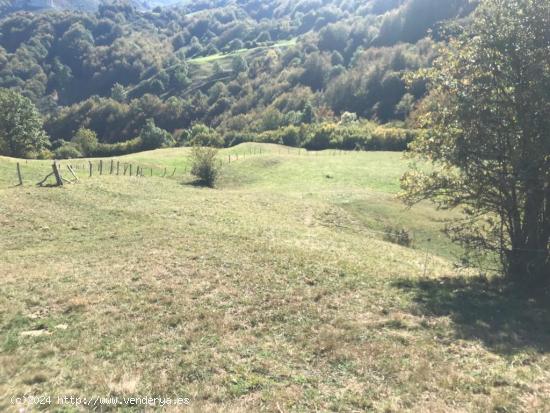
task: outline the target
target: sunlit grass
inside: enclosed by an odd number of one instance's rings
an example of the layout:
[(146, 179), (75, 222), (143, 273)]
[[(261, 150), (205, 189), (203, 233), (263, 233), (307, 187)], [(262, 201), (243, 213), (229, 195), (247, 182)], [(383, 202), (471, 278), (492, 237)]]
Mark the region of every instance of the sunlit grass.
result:
[[(550, 365), (547, 356), (550, 344), (548, 309), (453, 268), (454, 249), (440, 234), (446, 215), (426, 205), (407, 211), (395, 197), (406, 162), (399, 153), (308, 153), (274, 145), (247, 144), (219, 152), (225, 171), (217, 189), (197, 188), (186, 171), (188, 149), (165, 149), (115, 158), (119, 161), (153, 168), (154, 176), (136, 177), (107, 175), (87, 177), (87, 160), (63, 161), (77, 165), (80, 182), (59, 188), (38, 188), (34, 184), (50, 170), (51, 161), (20, 161), (26, 185), (16, 188), (15, 160), (0, 158), (0, 369), (0, 410), (17, 411), (8, 397), (25, 394), (125, 396), (189, 396), (192, 411), (547, 411), (549, 406)], [(409, 249), (386, 241), (379, 232), (388, 226), (403, 227), (419, 237)], [(177, 170), (174, 177), (162, 177), (164, 168)], [(104, 172), (109, 170), (110, 160), (104, 159)]]

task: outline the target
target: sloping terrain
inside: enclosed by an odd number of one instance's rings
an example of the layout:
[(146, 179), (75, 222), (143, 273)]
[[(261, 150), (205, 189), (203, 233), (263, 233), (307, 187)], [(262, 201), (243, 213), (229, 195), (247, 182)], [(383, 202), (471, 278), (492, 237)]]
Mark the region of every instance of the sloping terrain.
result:
[[(191, 411), (423, 411), (438, 412), (481, 411), (546, 411), (550, 408), (549, 307), (502, 289), (498, 283), (453, 268), (451, 247), (442, 240), (433, 248), (427, 238), (438, 238), (444, 216), (427, 205), (406, 212), (395, 198), (399, 176), (407, 166), (399, 154), (375, 153), (306, 152), (274, 145), (243, 145), (220, 152), (225, 174), (217, 189), (195, 188), (186, 172), (186, 149), (166, 149), (123, 157), (113, 160), (145, 168), (144, 178), (108, 174), (111, 160), (104, 160), (104, 176), (87, 177), (87, 160), (72, 161), (81, 182), (61, 188), (39, 188), (33, 185), (49, 171), (49, 161), (19, 161), (26, 185), (16, 188), (15, 159), (0, 158), (0, 386), (0, 410), (20, 411), (10, 400), (13, 395), (52, 395), (50, 410), (59, 409), (56, 396), (103, 397), (189, 397)], [(378, 231), (390, 225), (403, 227), (419, 237), (410, 248), (390, 243)], [(165, 169), (177, 168), (173, 177), (162, 177)], [(85, 408), (66, 405), (67, 410)]]

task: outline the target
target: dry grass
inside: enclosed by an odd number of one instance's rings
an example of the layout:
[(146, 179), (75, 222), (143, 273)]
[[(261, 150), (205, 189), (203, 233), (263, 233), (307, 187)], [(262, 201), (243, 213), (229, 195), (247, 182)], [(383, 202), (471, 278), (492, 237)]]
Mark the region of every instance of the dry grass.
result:
[[(0, 410), (17, 411), (8, 399), (15, 395), (134, 396), (190, 397), (189, 411), (237, 412), (248, 411), (415, 411), (426, 412), (505, 411), (550, 411), (549, 311), (547, 305), (526, 299), (496, 283), (457, 273), (449, 259), (451, 251), (445, 242), (420, 242), (416, 250), (384, 242), (374, 231), (393, 221), (436, 240), (442, 217), (426, 206), (406, 212), (395, 200), (396, 180), (406, 165), (394, 154), (363, 154), (317, 157), (281, 153), (273, 152), (227, 165), (220, 189), (201, 189), (167, 178), (94, 177), (63, 188), (0, 188), (0, 275)], [(127, 158), (153, 165), (184, 165), (181, 149), (135, 155)], [(8, 184), (13, 162), (0, 158), (0, 183)], [(47, 165), (35, 162), (25, 170), (39, 177)], [(423, 278), (427, 248), (429, 253), (427, 277)]]

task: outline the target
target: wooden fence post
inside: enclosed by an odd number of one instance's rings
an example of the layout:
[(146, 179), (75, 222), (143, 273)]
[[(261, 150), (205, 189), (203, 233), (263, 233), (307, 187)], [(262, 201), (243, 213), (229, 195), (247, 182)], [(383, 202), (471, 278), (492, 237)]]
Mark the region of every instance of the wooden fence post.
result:
[(132, 176), (132, 164), (130, 164), (129, 167), (129, 175)]
[(67, 168), (74, 178), (76, 182), (77, 180), (78, 182), (78, 178), (75, 173), (71, 165), (67, 165)]
[(165, 177), (167, 172), (167, 168), (165, 166), (164, 170), (163, 177)]
[(19, 186), (23, 186), (23, 182), (21, 173), (19, 161), (16, 166), (17, 167), (17, 171), (19, 182)]
[(117, 161), (116, 174), (118, 177), (120, 168), (120, 163), (121, 162)]
[(89, 177), (92, 177), (93, 171), (93, 165), (91, 161), (89, 161)]
[(63, 186), (63, 181), (60, 174), (58, 166), (55, 161), (54, 162), (52, 165), (53, 172), (55, 177), (57, 186)]
[(114, 174), (113, 173), (114, 167), (114, 160), (111, 159), (110, 168), (110, 175)]
[(176, 169), (175, 167), (171, 176), (174, 176), (176, 171)]

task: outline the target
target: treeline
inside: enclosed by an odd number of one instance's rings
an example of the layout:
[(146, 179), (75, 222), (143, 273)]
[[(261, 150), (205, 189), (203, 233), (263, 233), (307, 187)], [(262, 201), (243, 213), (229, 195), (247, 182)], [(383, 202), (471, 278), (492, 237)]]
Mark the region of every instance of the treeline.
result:
[(203, 124), (195, 124), (191, 128), (178, 131), (173, 135), (155, 125), (153, 120), (149, 119), (137, 137), (123, 142), (113, 143), (100, 143), (94, 131), (87, 129), (79, 129), (70, 141), (62, 140), (55, 141), (50, 156), (60, 159), (65, 158), (116, 156), (146, 150), (179, 146), (195, 146), (228, 147), (244, 142), (276, 143), (315, 151), (329, 149), (384, 151), (404, 151), (417, 134), (418, 131), (397, 126), (380, 125), (367, 121), (357, 121), (347, 113), (339, 123), (329, 122), (282, 127), (276, 130), (259, 133), (249, 132), (242, 133), (234, 132), (224, 134)]

